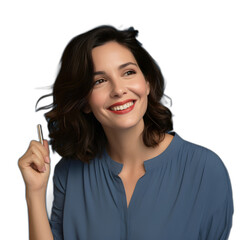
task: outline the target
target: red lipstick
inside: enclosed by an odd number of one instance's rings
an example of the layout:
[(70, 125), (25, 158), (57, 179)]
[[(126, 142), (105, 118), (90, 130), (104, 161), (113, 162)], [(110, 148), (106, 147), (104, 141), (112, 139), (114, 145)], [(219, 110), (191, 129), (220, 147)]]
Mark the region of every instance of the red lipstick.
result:
[[(108, 108), (108, 110), (116, 114), (124, 114), (129, 112), (134, 108), (136, 100), (134, 99), (129, 99), (127, 100), (126, 100), (122, 102), (118, 102), (112, 105)], [(133, 105), (129, 107), (126, 109), (121, 110), (117, 110), (115, 111), (111, 109), (112, 107), (122, 105), (128, 102), (130, 102), (133, 101)]]
[(123, 105), (128, 102), (133, 101), (137, 101), (134, 99), (127, 99), (127, 100), (120, 102), (118, 102), (110, 106), (109, 108), (121, 105)]

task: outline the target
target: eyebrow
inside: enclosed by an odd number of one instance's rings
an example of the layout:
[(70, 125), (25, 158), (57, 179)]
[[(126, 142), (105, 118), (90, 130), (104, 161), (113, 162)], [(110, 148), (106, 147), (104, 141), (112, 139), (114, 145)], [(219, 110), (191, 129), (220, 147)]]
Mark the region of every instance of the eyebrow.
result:
[[(118, 68), (118, 70), (120, 70), (128, 66), (129, 65), (133, 65), (137, 66), (137, 64), (132, 62), (126, 62), (128, 63), (121, 64)], [(105, 72), (103, 71), (98, 71), (93, 73), (94, 76), (97, 75), (105, 74)]]

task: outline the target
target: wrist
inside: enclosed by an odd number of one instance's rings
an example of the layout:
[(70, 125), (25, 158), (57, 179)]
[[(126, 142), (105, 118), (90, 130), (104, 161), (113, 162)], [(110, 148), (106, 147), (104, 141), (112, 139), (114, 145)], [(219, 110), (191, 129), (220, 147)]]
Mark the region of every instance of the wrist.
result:
[(35, 191), (28, 189), (26, 189), (26, 198), (27, 202), (34, 201), (44, 201), (45, 203), (46, 197), (46, 189), (36, 191), (34, 190)]

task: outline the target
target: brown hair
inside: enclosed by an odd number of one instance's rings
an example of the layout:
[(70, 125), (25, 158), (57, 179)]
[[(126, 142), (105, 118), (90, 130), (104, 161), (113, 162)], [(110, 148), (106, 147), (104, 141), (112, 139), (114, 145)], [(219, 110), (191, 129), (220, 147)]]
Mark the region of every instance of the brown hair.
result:
[(63, 157), (74, 157), (84, 162), (88, 162), (96, 156), (101, 156), (104, 148), (106, 147), (107, 139), (103, 129), (101, 125), (92, 113), (84, 113), (83, 109), (87, 104), (87, 99), (90, 94), (93, 87), (93, 72), (92, 49), (95, 47), (100, 46), (110, 41), (115, 41), (129, 49), (134, 56), (138, 64), (146, 79), (150, 84), (150, 93), (148, 96), (148, 106), (145, 114), (143, 118), (145, 126), (142, 135), (144, 144), (149, 147), (156, 147), (162, 140), (165, 133), (173, 129), (172, 114), (170, 110), (160, 102), (164, 94), (165, 85), (163, 76), (159, 67), (155, 61), (143, 47), (141, 43), (136, 39), (139, 32), (132, 27), (125, 30), (118, 30), (112, 26), (104, 25), (95, 28), (89, 31), (74, 37), (67, 45), (62, 55), (60, 63), (60, 68), (53, 86), (53, 90), (51, 94), (45, 95), (39, 98), (36, 104), (42, 99), (49, 96), (53, 96), (53, 103), (49, 105), (36, 109), (36, 111), (52, 108), (50, 111), (44, 114), (48, 124), (50, 143), (52, 150), (56, 152)]

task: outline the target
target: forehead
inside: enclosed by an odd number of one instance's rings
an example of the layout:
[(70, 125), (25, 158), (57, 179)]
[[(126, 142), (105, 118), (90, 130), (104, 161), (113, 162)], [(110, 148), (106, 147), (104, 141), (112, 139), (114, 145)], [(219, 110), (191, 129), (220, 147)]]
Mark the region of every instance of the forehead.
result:
[(130, 50), (126, 47), (114, 41), (110, 41), (112, 42), (108, 42), (103, 45), (96, 47), (92, 50), (92, 54), (93, 62), (95, 68), (100, 68), (109, 65), (113, 66), (114, 65), (120, 65), (122, 64), (130, 61), (136, 63), (136, 61), (133, 55)]

